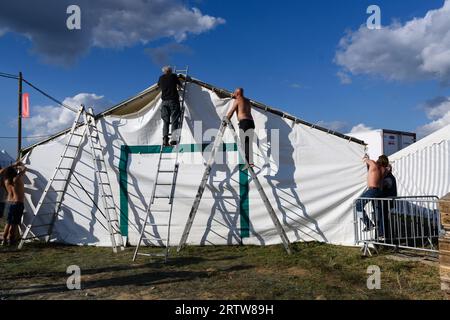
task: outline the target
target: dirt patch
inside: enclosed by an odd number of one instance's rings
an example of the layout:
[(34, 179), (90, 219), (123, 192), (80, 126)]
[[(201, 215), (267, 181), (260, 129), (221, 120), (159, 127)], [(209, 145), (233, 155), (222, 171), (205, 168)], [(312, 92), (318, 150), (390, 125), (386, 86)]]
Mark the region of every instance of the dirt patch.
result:
[(292, 276), (302, 277), (307, 275), (311, 272), (302, 268), (296, 267), (292, 267), (288, 269), (285, 272), (287, 275)]

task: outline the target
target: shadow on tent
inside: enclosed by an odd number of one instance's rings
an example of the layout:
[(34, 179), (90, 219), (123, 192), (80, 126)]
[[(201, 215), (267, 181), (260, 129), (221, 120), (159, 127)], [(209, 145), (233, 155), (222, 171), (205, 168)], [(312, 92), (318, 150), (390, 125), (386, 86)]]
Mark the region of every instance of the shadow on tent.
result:
[[(240, 196), (231, 182), (240, 183), (232, 178), (239, 173), (238, 165), (231, 171), (227, 159), (229, 154), (220, 152), (216, 155), (218, 161), (212, 168), (207, 187), (211, 192), (214, 202), (211, 207), (207, 223), (205, 227), (205, 231), (201, 239), (200, 245), (214, 244), (208, 239), (210, 235), (220, 238), (229, 245), (238, 244), (242, 244), (239, 222), (240, 220)], [(197, 133), (194, 137), (196, 144), (204, 144), (203, 137), (205, 137), (208, 130), (213, 129), (218, 130), (221, 124), (221, 117), (212, 101), (209, 92), (202, 90), (198, 85), (190, 85), (188, 88), (190, 95), (187, 96), (186, 102), (187, 106), (196, 104), (196, 108), (187, 109), (188, 116), (186, 119), (189, 129), (194, 133), (194, 121), (201, 121), (202, 125), (202, 131), (201, 135)], [(257, 238), (261, 245), (265, 244), (263, 237), (256, 233), (251, 223), (249, 223), (249, 230), (251, 234)], [(214, 222), (220, 226), (229, 230), (226, 236), (213, 229)], [(208, 161), (209, 151), (204, 154), (204, 162)], [(216, 176), (221, 176), (220, 180), (214, 180)], [(191, 101), (190, 97), (195, 97), (195, 101)], [(212, 127), (205, 127), (205, 123), (211, 126)], [(197, 126), (196, 130), (200, 129)], [(198, 184), (201, 184), (199, 179)], [(198, 140), (201, 136), (202, 139)]]
[[(137, 178), (128, 169), (131, 163), (130, 160), (127, 164), (127, 175), (128, 179), (127, 184), (129, 186), (134, 186), (135, 194), (128, 193), (128, 198), (132, 197), (139, 201), (139, 203), (133, 200), (128, 202), (131, 212), (133, 212), (134, 223), (120, 208), (116, 208), (120, 214), (120, 219), (121, 223), (125, 220), (127, 220), (129, 226), (133, 227), (136, 234), (140, 234), (145, 220), (145, 216), (140, 217), (139, 212), (147, 212), (148, 203), (145, 196), (138, 186), (140, 185)], [(121, 145), (125, 145), (125, 140), (120, 133), (118, 129), (121, 121), (113, 121), (109, 126), (110, 130), (106, 130), (106, 121), (101, 121), (102, 129), (106, 141), (109, 141), (105, 147), (109, 165), (116, 174), (117, 182), (119, 186), (125, 182), (120, 181), (120, 170), (115, 165), (113, 160), (118, 159), (118, 163), (122, 160), (114, 155), (116, 154), (115, 150), (120, 148), (114, 145), (119, 141)], [(154, 237), (161, 239), (162, 237), (155, 223), (155, 217), (150, 215), (151, 232)], [(154, 245), (157, 243), (149, 243), (148, 240), (144, 240), (145, 245)], [(163, 241), (157, 241), (158, 246), (164, 246)], [(151, 195), (151, 189), (143, 191)], [(150, 132), (149, 135), (158, 134), (155, 132)], [(152, 125), (149, 127), (151, 128), (158, 127)], [(151, 120), (150, 124), (156, 121), (155, 120)], [(157, 111), (155, 115), (160, 114)], [(120, 155), (120, 150), (118, 152)]]
[[(268, 173), (265, 177), (271, 188), (273, 196), (276, 202), (274, 209), (282, 213), (283, 220), (282, 222), (285, 227), (287, 232), (292, 231), (295, 235), (296, 241), (309, 241), (313, 239), (320, 242), (328, 242), (317, 221), (310, 216), (301, 200), (298, 190), (297, 182), (295, 178), (295, 174), (296, 168), (294, 160), (294, 153), (295, 151), (289, 136), (293, 132), (293, 128), (280, 116), (267, 114), (267, 120), (264, 127), (267, 131), (267, 149), (266, 154), (263, 149), (262, 154), (267, 156), (263, 169), (267, 167)], [(269, 159), (276, 154), (273, 148), (279, 146), (279, 163), (274, 163)], [(270, 134), (272, 129), (279, 129), (279, 141), (271, 141), (272, 135)], [(278, 168), (274, 173), (273, 166)]]
[[(58, 214), (58, 219), (55, 223), (51, 239), (61, 242), (66, 242), (68, 236), (71, 237), (69, 243), (76, 243), (86, 244), (99, 242), (97, 238), (93, 235), (93, 226), (96, 220), (94, 208), (92, 209), (90, 217), (83, 216), (84, 213), (77, 211), (73, 206), (69, 207), (63, 203)], [(33, 206), (38, 203), (46, 186), (48, 181), (44, 176), (34, 169), (27, 168), (27, 177), (28, 181), (25, 181), (25, 185), (31, 185), (36, 187), (38, 191), (28, 188), (25, 189), (25, 193), (29, 195)], [(51, 223), (51, 215), (45, 215), (37, 217), (32, 224), (39, 227), (31, 228), (31, 232), (35, 235), (45, 235), (48, 231), (48, 226), (41, 226)], [(54, 208), (57, 197), (57, 185), (53, 184), (45, 200), (48, 204), (43, 204), (41, 208), (41, 212), (48, 213), (54, 212)], [(80, 204), (92, 208), (92, 203), (84, 203), (78, 195), (74, 187), (78, 187), (72, 176), (66, 193), (66, 197), (71, 197)], [(90, 221), (90, 228), (88, 230), (74, 222), (74, 214), (78, 214), (84, 217)], [(24, 216), (24, 224), (27, 225), (33, 220), (32, 210), (29, 210)], [(81, 161), (81, 153), (75, 161)], [(98, 200), (98, 194), (90, 196)], [(26, 209), (31, 209), (29, 204)], [(29, 178), (31, 174), (35, 178)], [(71, 191), (75, 193), (75, 195), (71, 194)]]

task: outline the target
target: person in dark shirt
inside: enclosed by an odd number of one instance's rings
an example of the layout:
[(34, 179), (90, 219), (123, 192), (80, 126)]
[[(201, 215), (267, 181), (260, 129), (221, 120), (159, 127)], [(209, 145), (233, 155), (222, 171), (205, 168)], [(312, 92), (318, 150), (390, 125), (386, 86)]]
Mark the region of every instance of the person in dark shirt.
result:
[[(177, 75), (172, 73), (172, 68), (167, 66), (162, 69), (164, 74), (159, 78), (158, 85), (162, 93), (162, 98), (161, 117), (163, 121), (163, 146), (176, 145), (178, 142), (177, 135), (180, 127), (182, 119), (180, 119), (181, 115), (180, 100), (178, 92), (178, 88), (181, 87), (181, 83)], [(169, 145), (169, 126), (172, 122), (171, 131), (171, 140)]]
[(392, 167), (390, 164), (386, 169), (386, 174), (382, 182), (382, 189), (383, 197), (387, 198), (396, 197), (397, 197), (397, 182), (395, 177), (392, 173)]
[[(384, 200), (382, 209), (383, 215), (383, 227), (380, 231), (380, 236), (384, 236), (391, 239), (396, 237), (395, 230), (392, 226), (393, 216), (392, 210), (394, 209), (395, 205), (395, 200)], [(389, 164), (386, 168), (386, 172), (382, 181), (382, 198), (391, 198), (393, 199), (397, 197), (397, 184), (395, 176), (392, 173), (392, 166)]]

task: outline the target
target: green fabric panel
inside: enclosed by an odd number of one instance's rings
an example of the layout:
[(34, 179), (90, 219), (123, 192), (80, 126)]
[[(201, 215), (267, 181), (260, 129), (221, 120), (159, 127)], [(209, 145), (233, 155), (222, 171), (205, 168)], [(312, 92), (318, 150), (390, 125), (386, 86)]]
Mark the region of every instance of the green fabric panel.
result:
[(126, 146), (121, 146), (121, 154), (119, 162), (119, 183), (120, 191), (119, 189), (120, 199), (120, 230), (122, 235), (128, 237), (128, 172), (127, 174), (128, 159), (130, 152), (129, 148)]
[(239, 179), (240, 191), (239, 189), (240, 197), (240, 233), (241, 239), (250, 237), (250, 224), (249, 209), (250, 205), (249, 200), (249, 181), (248, 170), (241, 170), (246, 165), (240, 165)]
[[(120, 229), (123, 236), (128, 236), (129, 230), (129, 225), (128, 220), (129, 216), (128, 207), (128, 163), (130, 154), (158, 154), (161, 150), (161, 146), (131, 146), (123, 145), (121, 148), (121, 154), (119, 164), (119, 171), (120, 179), (119, 183), (120, 191)], [(245, 238), (250, 236), (249, 225), (249, 199), (248, 195), (249, 191), (249, 186), (248, 171), (240, 171), (239, 183), (240, 187), (240, 193), (241, 237)], [(203, 152), (212, 144), (189, 144), (180, 146), (180, 153)], [(227, 143), (223, 145), (222, 152), (234, 152), (238, 151), (237, 143)], [(171, 153), (174, 151), (174, 147), (164, 147), (163, 153)]]

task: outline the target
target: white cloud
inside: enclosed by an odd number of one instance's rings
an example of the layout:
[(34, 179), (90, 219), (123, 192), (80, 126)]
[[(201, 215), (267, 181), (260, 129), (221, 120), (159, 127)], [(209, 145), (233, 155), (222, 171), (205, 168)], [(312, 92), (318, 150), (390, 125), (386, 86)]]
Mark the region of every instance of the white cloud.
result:
[(148, 2), (127, 0), (124, 4), (124, 9), (120, 10), (116, 8), (110, 10), (106, 10), (93, 30), (93, 42), (95, 46), (111, 48), (112, 47), (122, 47), (131, 46), (137, 43), (141, 43), (145, 44), (155, 39), (168, 37), (180, 42), (186, 39), (189, 33), (194, 34), (199, 34), (212, 29), (221, 24), (225, 23), (225, 20), (207, 15), (203, 15), (199, 9), (195, 8), (188, 8), (174, 1), (156, 1)]
[(303, 87), (301, 84), (297, 83), (292, 83), (290, 86), (290, 88), (295, 89), (302, 89)]
[[(29, 39), (33, 43), (32, 52), (36, 53), (47, 62), (55, 64), (71, 64), (92, 47), (111, 48), (123, 48), (151, 42), (159, 39), (174, 40), (178, 43), (185, 40), (189, 35), (197, 35), (211, 30), (220, 25), (226, 23), (224, 19), (204, 14), (197, 8), (188, 6), (187, 1), (178, 0), (44, 0), (34, 1), (0, 1), (0, 37), (7, 31), (21, 35)], [(77, 4), (81, 10), (81, 30), (72, 31), (67, 29), (65, 20), (68, 16), (66, 12), (67, 6)]]
[(341, 71), (338, 71), (336, 75), (337, 75), (341, 83), (342, 84), (346, 85), (347, 84), (351, 84), (352, 82), (352, 80), (349, 74), (345, 72)]
[(445, 84), (450, 84), (450, 0), (446, 0), (442, 8), (435, 10), (431, 10), (423, 17), (413, 19), (403, 24), (395, 23), (380, 30), (370, 30), (364, 25), (354, 32), (350, 32), (341, 39), (334, 61), (343, 68), (340, 72), (357, 75), (362, 74), (378, 76), (391, 80), (407, 81), (429, 79), (436, 79)]
[[(58, 106), (37, 106), (31, 108), (31, 118), (24, 120), (24, 130), (31, 136), (44, 136), (54, 134), (71, 126), (75, 119), (76, 114), (72, 111), (66, 108)], [(74, 108), (78, 109), (82, 103), (84, 105), (88, 108), (93, 107), (95, 112), (98, 113), (104, 110), (108, 105), (112, 105), (103, 97), (95, 94), (81, 93), (73, 97), (69, 97), (64, 100), (63, 103)]]
[(189, 47), (178, 43), (171, 43), (155, 48), (148, 48), (144, 51), (150, 56), (154, 64), (162, 66), (163, 65), (169, 65), (172, 55), (179, 54), (179, 53), (190, 54), (193, 52)]
[(346, 122), (342, 121), (319, 121), (317, 124), (317, 125), (322, 127), (328, 129), (339, 132), (341, 131), (345, 131), (348, 125)]
[(425, 112), (428, 119), (432, 121), (422, 126), (417, 129), (419, 137), (422, 137), (426, 136), (449, 125), (450, 125), (450, 98), (446, 97), (439, 97), (426, 103), (425, 108)]
[(362, 123), (353, 127), (350, 132), (352, 134), (371, 131), (374, 129)]

